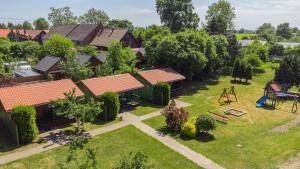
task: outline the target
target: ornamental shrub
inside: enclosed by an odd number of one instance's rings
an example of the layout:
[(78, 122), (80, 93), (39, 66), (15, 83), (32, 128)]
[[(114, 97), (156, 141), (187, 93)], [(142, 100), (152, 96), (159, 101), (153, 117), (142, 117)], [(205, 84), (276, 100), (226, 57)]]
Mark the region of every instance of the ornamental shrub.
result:
[(107, 121), (115, 120), (120, 110), (120, 103), (118, 94), (113, 92), (106, 92), (100, 97), (100, 101), (103, 102), (103, 116), (104, 120), (109, 120)]
[(11, 113), (12, 120), (17, 124), (19, 142), (20, 144), (24, 144), (32, 142), (38, 135), (38, 129), (36, 121), (36, 111), (34, 107), (32, 106), (17, 106), (12, 109), (12, 115)]
[(196, 129), (195, 124), (194, 124), (189, 121), (190, 122), (186, 122), (183, 127), (182, 132), (183, 135), (193, 138), (196, 136)]
[(170, 92), (171, 88), (169, 84), (165, 82), (159, 82), (154, 86), (153, 93), (153, 102), (158, 105), (168, 105), (170, 100)]
[(165, 116), (165, 118), (167, 127), (172, 131), (176, 132), (180, 132), (185, 122), (187, 122), (188, 116), (188, 112), (187, 112), (182, 108), (178, 108), (175, 101), (173, 99), (170, 104), (162, 110), (161, 114)]
[(196, 124), (197, 134), (198, 132), (198, 134), (202, 132), (207, 132), (215, 129), (216, 127), (216, 123), (215, 119), (211, 117), (212, 116), (205, 114), (200, 115), (197, 119)]
[(185, 136), (191, 137), (192, 138), (196, 137), (197, 134), (196, 125), (197, 118), (195, 117), (193, 117), (193, 118), (189, 120), (189, 121), (185, 123), (182, 130), (182, 134)]

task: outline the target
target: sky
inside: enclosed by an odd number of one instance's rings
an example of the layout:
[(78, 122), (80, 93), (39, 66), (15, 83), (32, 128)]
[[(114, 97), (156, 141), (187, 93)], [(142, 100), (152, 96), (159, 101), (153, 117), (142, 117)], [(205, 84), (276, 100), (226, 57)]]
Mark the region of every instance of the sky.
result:
[[(0, 0), (0, 22), (6, 22), (21, 23), (25, 20), (33, 21), (35, 19), (39, 17), (48, 17), (49, 9), (50, 7), (61, 8), (59, 7), (69, 6), (77, 17), (86, 12), (88, 9), (93, 8), (104, 10), (112, 19), (127, 19), (133, 22), (135, 26), (142, 26), (142, 27), (153, 24), (160, 24), (160, 19), (156, 12), (155, 5), (155, 0), (15, 0), (11, 1), (5, 0)], [(236, 15), (235, 21), (236, 29), (244, 28), (254, 30), (264, 23), (271, 23), (276, 26), (277, 25), (284, 22), (289, 22), (292, 27), (300, 27), (300, 0), (229, 0), (229, 1), (235, 9)], [(210, 5), (218, 0), (193, 0), (193, 4), (197, 13), (199, 14), (201, 22), (205, 22), (205, 15), (209, 5)]]

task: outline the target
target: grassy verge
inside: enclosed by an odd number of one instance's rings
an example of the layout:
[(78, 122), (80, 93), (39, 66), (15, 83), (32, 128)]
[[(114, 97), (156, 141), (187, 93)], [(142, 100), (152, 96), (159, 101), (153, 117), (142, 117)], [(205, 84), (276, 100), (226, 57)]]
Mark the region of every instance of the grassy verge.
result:
[[(18, 146), (11, 145), (4, 134), (0, 130), (0, 156), (15, 152), (21, 151), (35, 147), (42, 144), (37, 143), (36, 141), (30, 144)], [(90, 122), (84, 123), (84, 130), (89, 131), (99, 128), (107, 126), (119, 122), (119, 120), (117, 119), (113, 121), (108, 122), (101, 120), (97, 119), (93, 122)], [(64, 128), (58, 129), (63, 131), (68, 130), (75, 130), (75, 125), (77, 124), (70, 124), (70, 126)]]
[(141, 104), (133, 109), (129, 111), (133, 114), (137, 116), (140, 116), (145, 115), (159, 110), (163, 107), (162, 106), (158, 106), (153, 104), (149, 102), (143, 101), (145, 102), (141, 102)]
[[(148, 158), (148, 163), (153, 165), (157, 168), (168, 169), (187, 168), (192, 169), (201, 168), (196, 165), (184, 157), (165, 146), (161, 143), (154, 139), (150, 137), (146, 134), (137, 129), (132, 126), (128, 126), (105, 134), (94, 138), (89, 141), (88, 145), (92, 148), (97, 151), (97, 155), (98, 167), (108, 169), (115, 167), (122, 158), (132, 152), (142, 151)], [(14, 162), (4, 166), (0, 166), (1, 169), (8, 169), (20, 168), (24, 169), (47, 168), (55, 168), (59, 162), (64, 162), (65, 158), (67, 154), (67, 147), (62, 147), (39, 154)], [(82, 155), (86, 155), (83, 152)]]

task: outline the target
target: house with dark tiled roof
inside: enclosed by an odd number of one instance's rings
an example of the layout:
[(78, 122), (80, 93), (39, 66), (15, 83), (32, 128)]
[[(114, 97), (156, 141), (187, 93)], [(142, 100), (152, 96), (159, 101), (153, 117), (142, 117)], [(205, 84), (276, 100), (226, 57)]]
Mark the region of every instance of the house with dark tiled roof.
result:
[(44, 75), (45, 79), (49, 73), (50, 74), (55, 78), (53, 79), (60, 79), (62, 75), (61, 75), (60, 71), (59, 64), (62, 59), (61, 57), (51, 56), (47, 56), (42, 59), (42, 60), (32, 67), (32, 69)]
[(53, 28), (45, 35), (44, 40), (45, 41), (55, 34), (58, 34), (70, 39), (77, 45), (85, 46), (86, 45), (93, 45), (97, 47), (102, 51), (106, 51), (111, 42), (116, 41), (121, 42), (124, 46), (125, 47), (138, 48), (140, 47), (139, 43), (128, 29), (114, 28), (105, 28), (100, 24), (71, 24), (69, 25), (60, 25), (56, 26)]
[(107, 49), (113, 41), (121, 42), (124, 46), (125, 47), (135, 48), (139, 48), (140, 47), (138, 42), (133, 35), (128, 29), (114, 28), (104, 28), (98, 33), (94, 39), (90, 44), (95, 46), (99, 48), (101, 50), (107, 50)]
[(71, 24), (69, 25), (59, 25), (54, 27), (45, 35), (44, 40), (45, 41), (49, 39), (52, 35), (57, 34), (61, 35), (72, 40), (76, 45), (80, 45), (82, 46), (89, 45), (93, 40), (98, 33), (98, 32), (102, 30), (103, 28), (102, 24)]
[(107, 60), (106, 59), (108, 56), (106, 52), (104, 52), (100, 53), (97, 57), (96, 55), (96, 58), (103, 63)]
[[(76, 55), (76, 59), (82, 64), (88, 64), (91, 68), (95, 68), (95, 67), (104, 63), (104, 61), (102, 61), (102, 59), (97, 56), (92, 56), (84, 54), (78, 54), (80, 55)], [(100, 53), (99, 57), (101, 55)]]
[(181, 89), (181, 82), (186, 79), (185, 77), (171, 68), (160, 68), (162, 69), (157, 69), (142, 71), (138, 72), (136, 78), (141, 81), (144, 85), (145, 86), (142, 90), (142, 97), (145, 99), (149, 100), (153, 100), (153, 89), (155, 85), (159, 82), (166, 82), (170, 84), (171, 88), (171, 97), (174, 97), (180, 95)]
[(11, 110), (16, 106), (22, 105), (29, 106), (34, 106), (37, 112), (36, 117), (39, 129), (43, 130), (45, 126), (48, 128), (55, 127), (57, 126), (46, 125), (47, 124), (53, 124), (54, 120), (56, 125), (60, 122), (67, 122), (62, 119), (55, 116), (52, 112), (50, 106), (49, 108), (49, 103), (54, 100), (61, 99), (65, 99), (64, 93), (70, 91), (75, 88), (76, 90), (76, 96), (82, 96), (84, 95), (80, 89), (69, 79), (64, 79), (66, 80), (62, 80), (47, 82), (37, 83), (8, 87), (0, 88), (0, 105), (1, 109), (0, 114), (0, 119), (4, 125), (7, 130), (6, 130), (9, 134), (8, 136), (12, 137), (12, 140), (16, 140), (17, 135), (16, 131), (11, 131), (12, 129), (16, 124), (12, 121), (11, 116)]

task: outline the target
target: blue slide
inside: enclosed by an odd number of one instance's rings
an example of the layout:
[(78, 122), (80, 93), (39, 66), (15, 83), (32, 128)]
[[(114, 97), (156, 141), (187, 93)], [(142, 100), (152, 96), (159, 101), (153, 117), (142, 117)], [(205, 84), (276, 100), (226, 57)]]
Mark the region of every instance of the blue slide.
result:
[(260, 108), (262, 107), (267, 99), (267, 96), (264, 96), (256, 102), (256, 106)]

